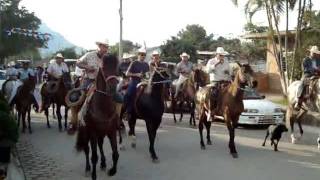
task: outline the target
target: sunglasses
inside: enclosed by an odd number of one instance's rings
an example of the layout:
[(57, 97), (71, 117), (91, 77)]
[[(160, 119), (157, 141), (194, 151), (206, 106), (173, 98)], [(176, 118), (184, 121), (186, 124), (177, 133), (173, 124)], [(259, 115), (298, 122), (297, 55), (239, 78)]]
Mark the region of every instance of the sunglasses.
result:
[(141, 56), (146, 56), (146, 54), (138, 54)]

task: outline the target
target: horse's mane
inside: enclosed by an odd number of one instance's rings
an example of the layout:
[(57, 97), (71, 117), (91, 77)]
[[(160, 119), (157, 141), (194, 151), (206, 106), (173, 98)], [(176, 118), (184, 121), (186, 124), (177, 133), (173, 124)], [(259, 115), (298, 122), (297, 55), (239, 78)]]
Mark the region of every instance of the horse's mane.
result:
[(103, 63), (103, 68), (107, 74), (108, 75), (116, 75), (118, 70), (118, 65), (119, 63), (117, 57), (113, 55), (107, 54), (108, 55), (104, 55), (102, 59)]

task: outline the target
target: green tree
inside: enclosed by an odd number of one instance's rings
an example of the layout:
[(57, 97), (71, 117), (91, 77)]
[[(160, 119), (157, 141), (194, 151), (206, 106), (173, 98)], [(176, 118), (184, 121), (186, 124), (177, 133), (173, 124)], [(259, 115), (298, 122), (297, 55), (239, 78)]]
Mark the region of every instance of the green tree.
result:
[(1, 0), (0, 3), (1, 12), (0, 17), (1, 17), (0, 48), (0, 63), (3, 63), (4, 58), (9, 56), (18, 54), (24, 51), (30, 50), (34, 50), (45, 45), (46, 41), (42, 39), (37, 39), (32, 36), (26, 36), (18, 34), (13, 34), (9, 36), (3, 32), (6, 30), (10, 30), (13, 28), (21, 28), (33, 30), (37, 30), (42, 21), (33, 14), (35, 13), (30, 12), (24, 7), (19, 7), (20, 0)]
[[(141, 47), (142, 46), (136, 43), (134, 44), (132, 41), (128, 40), (123, 40), (122, 43), (123, 53), (129, 53), (135, 51)], [(119, 43), (116, 43), (116, 44), (110, 47), (110, 53), (117, 55), (118, 55), (119, 51)]]
[(74, 47), (69, 47), (71, 48), (66, 48), (62, 50), (60, 50), (55, 53), (54, 52), (53, 58), (57, 53), (61, 53), (66, 59), (77, 59), (81, 56), (77, 55), (76, 51)]

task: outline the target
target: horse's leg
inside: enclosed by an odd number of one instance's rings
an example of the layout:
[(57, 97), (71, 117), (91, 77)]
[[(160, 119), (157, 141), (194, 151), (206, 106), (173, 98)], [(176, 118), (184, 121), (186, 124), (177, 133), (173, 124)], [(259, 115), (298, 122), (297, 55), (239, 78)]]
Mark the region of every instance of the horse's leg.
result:
[(181, 101), (179, 105), (180, 115), (179, 123), (180, 122), (182, 122), (183, 116), (183, 112), (182, 108), (184, 101)]
[(269, 131), (268, 129), (263, 143), (262, 146), (265, 146), (266, 141), (269, 135)]
[(235, 146), (234, 140), (235, 134), (235, 129), (231, 123), (231, 120), (227, 118), (226, 117), (226, 121), (229, 133), (229, 149), (231, 154), (233, 158), (237, 158), (238, 156)]
[(113, 132), (109, 135), (108, 135), (110, 142), (110, 143), (112, 150), (112, 156), (113, 164), (112, 168), (108, 171), (108, 175), (111, 176), (115, 175), (117, 171), (117, 164), (119, 157), (119, 155), (117, 147), (117, 138), (116, 131)]
[(46, 107), (44, 111), (45, 111), (45, 115), (47, 120), (47, 128), (51, 128), (49, 121), (49, 109)]
[(129, 132), (128, 134), (129, 136), (132, 140), (131, 146), (134, 148), (136, 147), (136, 139), (135, 132), (136, 118), (134, 114), (133, 114), (129, 116), (128, 125), (129, 123)]
[(61, 122), (62, 118), (61, 113), (61, 105), (59, 105), (57, 104), (56, 112), (58, 120), (59, 130), (62, 131), (62, 126)]
[(20, 111), (17, 111), (18, 117), (17, 119), (18, 123), (18, 127), (20, 127), (21, 115)]
[(67, 126), (68, 116), (68, 111), (69, 109), (66, 105), (65, 107), (65, 113), (64, 114), (65, 122), (64, 126), (65, 130), (67, 130)]
[(89, 142), (86, 143), (88, 144), (84, 147), (84, 151), (86, 160), (86, 166), (85, 170), (86, 176), (89, 176), (91, 168), (90, 166), (89, 155), (89, 150), (90, 152), (89, 147), (89, 143), (88, 145)]
[(23, 124), (22, 129), (22, 133), (25, 133), (26, 123), (26, 113), (25, 109), (22, 109), (21, 116), (22, 114), (22, 126)]
[(95, 135), (91, 135), (90, 139), (91, 151), (92, 155), (91, 155), (92, 171), (92, 179), (95, 180), (96, 180), (97, 177), (96, 172), (96, 167), (98, 159), (97, 148), (97, 141)]
[(291, 143), (294, 144), (295, 144), (296, 140), (294, 133), (294, 124), (293, 109), (290, 107), (288, 107), (286, 113), (286, 122), (288, 129), (290, 125), (291, 132), (291, 136), (290, 134), (291, 139)]
[(56, 118), (55, 107), (55, 103), (52, 103), (52, 115), (55, 120)]
[(149, 151), (151, 155), (152, 161), (155, 163), (159, 161), (154, 149), (154, 143), (156, 135), (157, 128), (155, 123), (156, 123), (156, 121), (152, 123), (152, 120), (148, 119), (146, 120), (146, 124), (149, 140)]
[(212, 145), (212, 143), (210, 135), (211, 122), (206, 121), (205, 124), (207, 132), (207, 145)]
[(178, 104), (177, 103), (173, 96), (172, 95), (172, 99), (171, 104), (172, 102), (171, 107), (174, 119), (175, 124), (177, 122), (175, 113), (176, 109), (176, 107), (174, 107)]
[(303, 131), (301, 122), (302, 120), (302, 116), (306, 114), (308, 112), (306, 110), (302, 110), (302, 111), (297, 117), (297, 121), (299, 129), (300, 135), (299, 139), (302, 138), (304, 132)]
[(206, 118), (205, 114), (205, 110), (201, 109), (200, 114), (199, 125), (198, 125), (200, 137), (200, 143), (201, 149), (205, 150), (203, 149), (205, 149), (205, 145), (203, 139), (203, 125)]
[(195, 117), (195, 101), (191, 101), (189, 108), (190, 108), (190, 123), (189, 121), (190, 125), (191, 127), (193, 122), (193, 126), (196, 126)]
[(98, 139), (98, 144), (100, 152), (101, 158), (100, 168), (103, 170), (107, 169), (106, 168), (106, 161), (103, 149), (104, 137), (105, 136), (99, 136)]
[(29, 133), (31, 134), (32, 133), (31, 124), (31, 114), (30, 116), (31, 111), (31, 107), (29, 107), (27, 112), (28, 114), (28, 123)]

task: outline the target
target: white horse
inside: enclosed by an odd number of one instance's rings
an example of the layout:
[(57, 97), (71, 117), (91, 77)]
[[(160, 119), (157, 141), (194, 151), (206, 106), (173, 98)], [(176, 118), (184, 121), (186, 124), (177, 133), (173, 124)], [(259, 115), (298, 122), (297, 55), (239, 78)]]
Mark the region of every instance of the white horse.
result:
[(3, 85), (2, 90), (4, 96), (9, 104), (10, 104), (14, 97), (17, 92), (18, 87), (20, 87), (23, 83), (19, 80), (10, 80), (6, 81)]
[[(291, 130), (291, 142), (294, 143), (303, 136), (303, 131), (301, 123), (302, 117), (309, 110), (302, 108), (298, 111), (294, 109), (294, 106), (297, 100), (298, 90), (299, 92), (299, 87), (302, 83), (302, 81), (293, 81), (288, 88), (288, 105), (286, 115), (286, 121), (288, 129), (290, 125)], [(311, 99), (310, 98), (310, 103), (307, 104), (308, 108), (311, 106), (319, 112), (320, 108), (320, 80), (317, 80), (315, 88), (315, 92)], [(300, 132), (300, 137), (297, 138), (294, 133), (294, 124), (295, 120), (298, 123)]]

